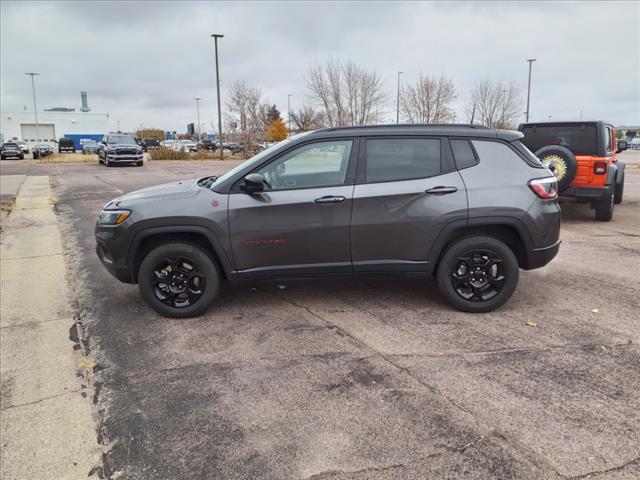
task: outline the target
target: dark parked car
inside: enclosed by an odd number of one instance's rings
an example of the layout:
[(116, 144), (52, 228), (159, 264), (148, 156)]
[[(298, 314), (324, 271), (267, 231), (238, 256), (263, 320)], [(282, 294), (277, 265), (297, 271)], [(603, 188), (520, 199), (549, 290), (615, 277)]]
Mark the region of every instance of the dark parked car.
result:
[(1, 145), (0, 150), (0, 158), (3, 160), (11, 158), (24, 159), (24, 154), (22, 150), (18, 144), (13, 142), (6, 142)]
[(107, 134), (98, 145), (98, 159), (99, 163), (103, 163), (108, 167), (123, 163), (130, 164), (134, 164), (138, 166), (143, 166), (143, 148), (139, 146), (134, 137), (128, 134), (119, 133), (115, 134)]
[(217, 147), (216, 143), (210, 140), (203, 140), (199, 142), (198, 143), (197, 148), (200, 150), (216, 151)]
[(143, 146), (145, 151), (151, 150), (158, 149), (160, 148), (160, 144), (158, 140), (155, 138), (147, 138), (143, 139)]
[(76, 151), (75, 143), (72, 139), (64, 138), (60, 138), (58, 142), (58, 153), (69, 152), (75, 153)]
[(180, 181), (127, 194), (108, 202), (99, 216), (96, 227), (97, 254), (106, 268), (122, 282), (137, 283), (144, 299), (153, 309), (165, 316), (184, 317), (201, 314), (217, 297), (223, 278), (234, 284), (277, 279), (320, 276), (389, 275), (412, 275), (422, 280), (434, 275), (443, 295), (452, 305), (467, 312), (488, 312), (507, 302), (518, 284), (519, 270), (543, 267), (556, 255), (559, 247), (560, 211), (557, 201), (557, 180), (521, 142), (522, 133), (465, 126), (414, 126), (338, 127), (299, 135), (271, 147), (219, 177)]
[(50, 145), (46, 144), (38, 144), (33, 147), (33, 157), (34, 159), (38, 159), (46, 156), (53, 155), (54, 151), (54, 150)]

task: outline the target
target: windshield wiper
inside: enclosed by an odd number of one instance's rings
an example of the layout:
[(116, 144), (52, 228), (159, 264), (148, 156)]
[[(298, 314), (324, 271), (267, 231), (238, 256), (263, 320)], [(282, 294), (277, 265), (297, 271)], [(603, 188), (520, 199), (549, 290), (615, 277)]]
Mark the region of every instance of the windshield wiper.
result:
[(197, 181), (198, 186), (205, 188), (210, 188), (215, 182), (218, 178), (219, 177), (214, 175), (214, 176), (205, 177)]

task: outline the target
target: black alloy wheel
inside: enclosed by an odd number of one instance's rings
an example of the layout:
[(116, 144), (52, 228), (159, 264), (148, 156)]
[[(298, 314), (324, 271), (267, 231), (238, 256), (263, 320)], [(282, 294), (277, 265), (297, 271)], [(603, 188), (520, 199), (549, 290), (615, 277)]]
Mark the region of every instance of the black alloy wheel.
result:
[(219, 294), (222, 278), (219, 267), (211, 255), (200, 246), (189, 243), (176, 242), (158, 246), (149, 252), (144, 258), (140, 266), (137, 276), (140, 292), (148, 305), (163, 316), (183, 318), (196, 316), (202, 314), (213, 302)]
[(438, 286), (442, 294), (449, 303), (460, 310), (474, 313), (489, 312), (501, 306), (511, 297), (518, 283), (519, 275), (519, 266), (517, 258), (509, 246), (496, 237), (480, 234), (465, 237), (450, 245), (444, 252), (438, 264), (436, 276)]
[(183, 308), (194, 304), (201, 298), (204, 291), (206, 280), (204, 274), (199, 271), (197, 265), (191, 258), (174, 256), (164, 258), (156, 267), (153, 271), (151, 280), (156, 298), (162, 302), (174, 308)]
[(451, 274), (454, 289), (464, 300), (480, 302), (489, 300), (499, 294), (505, 282), (505, 278), (502, 266), (503, 260), (495, 253), (485, 250), (472, 250), (458, 257)]

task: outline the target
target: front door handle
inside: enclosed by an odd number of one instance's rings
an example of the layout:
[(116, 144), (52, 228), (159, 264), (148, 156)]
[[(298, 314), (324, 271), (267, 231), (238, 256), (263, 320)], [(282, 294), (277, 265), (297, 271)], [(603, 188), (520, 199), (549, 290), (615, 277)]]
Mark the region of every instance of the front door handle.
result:
[(343, 202), (346, 198), (343, 196), (324, 196), (322, 197), (314, 200), (314, 202), (318, 204), (337, 203)]
[(437, 186), (426, 190), (425, 193), (429, 194), (440, 195), (448, 194), (457, 192), (457, 188), (453, 186)]

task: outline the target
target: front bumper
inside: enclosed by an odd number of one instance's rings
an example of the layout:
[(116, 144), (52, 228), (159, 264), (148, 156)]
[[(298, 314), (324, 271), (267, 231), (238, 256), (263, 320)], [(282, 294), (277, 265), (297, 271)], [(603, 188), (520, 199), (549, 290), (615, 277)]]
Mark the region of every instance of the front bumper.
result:
[(142, 162), (144, 157), (142, 153), (139, 155), (107, 155), (106, 157), (109, 162), (120, 163), (129, 163)]
[(104, 245), (98, 244), (96, 247), (96, 252), (99, 259), (108, 272), (120, 281), (126, 283), (135, 283), (134, 272), (133, 266), (125, 265), (116, 265), (113, 261), (111, 255)]

